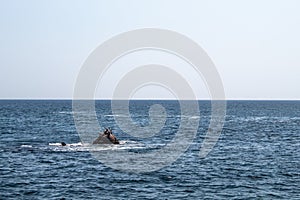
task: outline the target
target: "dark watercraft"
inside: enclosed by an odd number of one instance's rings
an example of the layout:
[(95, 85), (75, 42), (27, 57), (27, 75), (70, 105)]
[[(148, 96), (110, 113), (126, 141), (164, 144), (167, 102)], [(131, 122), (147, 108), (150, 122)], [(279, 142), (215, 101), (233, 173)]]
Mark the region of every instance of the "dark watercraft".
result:
[(97, 139), (93, 141), (93, 144), (120, 144), (117, 138), (113, 134), (111, 129), (104, 129), (106, 130), (102, 133), (99, 133), (99, 135)]

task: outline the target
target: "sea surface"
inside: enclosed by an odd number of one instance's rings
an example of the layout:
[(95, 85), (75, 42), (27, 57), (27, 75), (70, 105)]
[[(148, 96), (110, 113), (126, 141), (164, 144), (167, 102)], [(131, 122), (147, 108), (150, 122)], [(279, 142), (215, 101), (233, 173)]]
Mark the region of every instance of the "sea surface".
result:
[[(83, 144), (76, 130), (72, 110), (72, 100), (0, 100), (0, 199), (300, 199), (300, 101), (228, 101), (226, 119), (220, 138), (210, 153), (204, 158), (199, 157), (199, 151), (211, 118), (211, 101), (199, 101), (200, 116), (181, 115), (179, 103), (175, 101), (130, 101), (129, 108), (132, 120), (140, 126), (146, 127), (150, 123), (149, 116), (150, 105), (159, 104), (166, 108), (166, 121), (159, 133), (151, 137), (143, 138), (134, 137), (122, 131), (115, 121), (111, 109), (111, 101), (97, 101), (95, 106), (99, 123), (103, 127), (110, 127), (121, 142), (120, 146), (94, 146), (90, 144)], [(96, 159), (91, 152), (96, 151), (100, 153), (110, 149), (117, 151), (128, 151), (140, 154), (162, 148), (174, 138), (180, 126), (180, 120), (185, 117), (199, 118), (199, 125), (196, 137), (189, 145), (188, 149), (173, 163), (166, 166), (157, 171), (142, 173), (129, 172), (109, 167), (104, 163)], [(60, 142), (65, 142), (68, 146), (61, 146)]]

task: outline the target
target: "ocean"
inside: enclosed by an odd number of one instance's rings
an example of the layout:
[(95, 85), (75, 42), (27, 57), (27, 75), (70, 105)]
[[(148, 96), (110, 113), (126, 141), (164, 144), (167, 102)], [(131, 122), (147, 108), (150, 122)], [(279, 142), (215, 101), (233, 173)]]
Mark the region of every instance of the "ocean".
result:
[[(300, 199), (300, 101), (227, 101), (227, 111), (224, 125), (221, 135), (211, 152), (204, 158), (199, 158), (199, 151), (211, 118), (211, 101), (199, 101), (200, 116), (181, 115), (179, 103), (175, 101), (151, 100), (142, 100), (130, 101), (129, 107), (130, 115), (133, 121), (140, 126), (145, 127), (150, 123), (148, 111), (151, 105), (158, 104), (163, 106), (166, 111), (166, 121), (159, 133), (147, 138), (135, 137), (122, 131), (114, 119), (114, 115), (111, 110), (111, 102), (107, 100), (96, 101), (95, 106), (98, 120), (102, 127), (110, 127), (117, 138), (121, 141), (121, 145), (115, 146), (95, 146), (82, 143), (74, 122), (71, 100), (0, 100), (0, 107), (0, 199)], [(184, 153), (173, 162), (156, 171), (140, 173), (130, 172), (120, 169), (112, 168), (94, 156), (92, 152), (104, 153), (108, 150), (133, 152), (140, 155), (148, 152), (152, 152), (162, 148), (172, 141), (180, 127), (180, 120), (185, 117), (199, 118), (197, 134)], [(65, 142), (68, 146), (61, 146), (60, 142)]]

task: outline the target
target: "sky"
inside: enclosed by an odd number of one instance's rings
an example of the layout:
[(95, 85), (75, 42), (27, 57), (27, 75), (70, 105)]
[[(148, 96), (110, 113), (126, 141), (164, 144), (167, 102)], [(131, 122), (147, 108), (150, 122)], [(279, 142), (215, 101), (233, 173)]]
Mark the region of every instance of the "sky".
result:
[[(182, 34), (196, 42), (203, 48), (214, 63), (221, 77), (227, 99), (300, 99), (299, 87), (300, 83), (300, 0), (196, 0), (192, 1), (160, 0), (143, 1), (137, 0), (112, 0), (106, 1), (86, 0), (0, 0), (0, 9), (0, 99), (71, 99), (78, 74), (83, 64), (93, 50), (105, 41), (118, 34), (135, 29), (146, 28), (156, 28), (172, 30)], [(158, 62), (164, 62), (168, 59), (173, 60), (169, 64), (178, 70), (180, 63), (176, 58), (161, 58), (165, 54), (158, 55), (154, 52), (144, 52), (143, 55), (136, 54), (120, 60), (106, 76), (107, 80), (118, 81), (117, 72), (121, 67), (124, 74), (130, 67), (147, 61), (147, 59), (140, 61), (140, 57), (152, 57)], [(159, 97), (164, 98), (168, 96), (162, 88), (146, 87), (135, 94), (137, 98)], [(101, 98), (110, 98), (112, 89), (108, 86), (96, 90), (95, 96)], [(209, 97), (209, 92), (205, 90), (205, 83), (199, 83), (200, 87), (194, 86), (199, 99)], [(192, 72), (187, 68), (180, 68), (188, 76), (193, 76)]]

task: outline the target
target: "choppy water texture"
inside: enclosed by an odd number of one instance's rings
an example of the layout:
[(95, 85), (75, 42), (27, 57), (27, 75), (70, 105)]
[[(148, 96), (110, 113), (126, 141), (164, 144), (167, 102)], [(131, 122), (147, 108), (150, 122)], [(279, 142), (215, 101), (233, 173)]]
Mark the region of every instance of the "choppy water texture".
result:
[[(210, 101), (200, 101), (200, 123), (197, 136), (187, 151), (173, 164), (155, 172), (140, 174), (130, 173), (109, 168), (94, 158), (89, 151), (105, 151), (105, 148), (113, 148), (140, 153), (160, 148), (172, 139), (178, 129), (181, 117), (189, 117), (194, 118), (198, 116), (180, 116), (179, 105), (177, 101), (132, 101), (129, 106), (133, 120), (142, 126), (149, 124), (148, 111), (150, 104), (159, 103), (165, 107), (168, 115), (165, 126), (158, 135), (144, 139), (135, 138), (121, 131), (115, 123), (110, 108), (110, 101), (97, 101), (96, 106), (98, 119), (102, 126), (111, 127), (123, 144), (118, 147), (96, 147), (86, 144), (82, 144), (76, 131), (72, 114), (71, 101), (21, 101), (1, 100), (0, 105), (0, 129), (1, 133), (0, 146), (0, 199), (153, 199), (239, 199), (243, 198), (282, 199), (300, 199), (300, 101), (229, 101), (225, 125), (221, 136), (215, 147), (205, 159), (198, 158), (199, 149), (210, 119)], [(64, 148), (58, 144), (64, 140), (67, 144)]]

